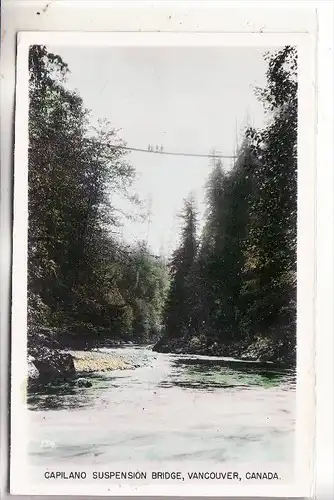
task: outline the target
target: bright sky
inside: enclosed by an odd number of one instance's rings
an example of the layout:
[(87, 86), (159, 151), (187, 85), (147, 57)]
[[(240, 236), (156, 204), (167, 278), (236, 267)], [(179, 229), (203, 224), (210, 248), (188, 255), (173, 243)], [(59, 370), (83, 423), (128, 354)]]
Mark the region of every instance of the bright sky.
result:
[[(48, 47), (58, 54), (68, 63), (71, 73), (68, 80), (68, 87), (78, 90), (86, 107), (92, 110), (94, 118), (107, 118), (113, 128), (120, 129), (119, 135), (130, 147), (147, 149), (148, 144), (163, 146), (164, 151), (209, 154), (214, 149), (226, 155), (233, 155), (238, 136), (241, 143), (243, 130), (247, 122), (256, 127), (262, 126), (264, 118), (262, 105), (255, 98), (252, 86), (264, 86), (266, 65), (263, 59), (264, 48), (218, 48), (180, 48), (128, 47), (124, 48)], [(139, 196), (151, 209), (150, 222), (126, 222), (123, 229), (123, 236), (128, 242), (146, 239), (153, 252), (168, 254), (176, 247), (178, 239), (179, 221), (177, 215), (182, 207), (183, 200), (193, 191), (198, 202), (199, 218), (202, 223), (204, 208), (204, 187), (212, 165), (210, 159), (131, 152), (127, 157), (136, 169), (137, 179), (134, 187)], [(223, 163), (226, 169), (231, 168), (231, 161), (226, 159)], [(127, 207), (123, 200), (117, 200), (121, 208)]]

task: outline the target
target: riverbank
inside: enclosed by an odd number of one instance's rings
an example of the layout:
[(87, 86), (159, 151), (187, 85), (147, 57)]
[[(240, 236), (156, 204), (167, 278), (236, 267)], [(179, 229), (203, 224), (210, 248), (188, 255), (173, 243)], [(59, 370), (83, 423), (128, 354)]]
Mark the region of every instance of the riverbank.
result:
[(121, 370), (132, 369), (136, 367), (130, 359), (125, 359), (122, 357), (104, 353), (97, 351), (70, 351), (69, 353), (73, 359), (75, 369), (77, 373), (83, 373), (104, 372), (116, 370)]
[(87, 373), (102, 372), (133, 369), (138, 366), (131, 359), (126, 359), (122, 354), (108, 353), (102, 351), (95, 347), (86, 350), (80, 349), (74, 349), (63, 344), (58, 341), (54, 331), (45, 329), (41, 329), (28, 336), (28, 380), (48, 380), (58, 378), (70, 378)]
[(296, 347), (281, 340), (274, 339), (267, 337), (257, 337), (251, 342), (246, 340), (227, 344), (220, 344), (216, 342), (210, 343), (205, 336), (196, 336), (189, 338), (170, 339), (163, 336), (153, 347), (153, 351), (164, 353), (189, 354), (211, 356), (230, 357), (247, 361), (266, 362), (272, 362), (287, 365), (295, 365), (296, 357)]

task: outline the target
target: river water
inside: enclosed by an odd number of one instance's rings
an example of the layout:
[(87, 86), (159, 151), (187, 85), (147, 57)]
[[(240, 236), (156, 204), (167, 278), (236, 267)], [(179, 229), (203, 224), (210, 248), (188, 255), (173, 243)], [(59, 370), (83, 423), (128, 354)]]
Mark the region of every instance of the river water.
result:
[(154, 353), (149, 348), (136, 347), (103, 350), (132, 359), (140, 368), (84, 376), (92, 383), (92, 387), (80, 387), (73, 381), (58, 385), (52, 384), (28, 395), (29, 416), (29, 462), (35, 466), (59, 464), (103, 465), (115, 462), (143, 461), (166, 462), (186, 461), (197, 462), (249, 462), (255, 460), (261, 462), (293, 462), (293, 450), (295, 415), (295, 371), (279, 369), (273, 365), (242, 362), (225, 358)]

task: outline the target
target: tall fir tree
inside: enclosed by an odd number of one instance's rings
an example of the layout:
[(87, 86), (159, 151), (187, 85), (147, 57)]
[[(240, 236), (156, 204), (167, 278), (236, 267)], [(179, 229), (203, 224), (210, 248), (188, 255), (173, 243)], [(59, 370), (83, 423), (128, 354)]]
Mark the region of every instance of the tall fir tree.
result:
[(193, 196), (189, 196), (185, 201), (183, 210), (181, 216), (182, 221), (181, 238), (180, 245), (174, 252), (169, 266), (171, 279), (170, 289), (167, 298), (165, 310), (165, 323), (167, 335), (172, 338), (184, 336), (189, 334), (191, 329), (193, 292), (190, 285), (190, 279), (191, 273), (195, 260), (198, 246), (197, 237), (197, 217), (195, 203)]
[(254, 175), (256, 185), (250, 207), (250, 228), (246, 251), (247, 255), (244, 278), (244, 296), (247, 297), (248, 306), (243, 319), (243, 324), (259, 334), (270, 335), (277, 339), (282, 339), (292, 346), (295, 342), (296, 296), (297, 226), (297, 55), (295, 47), (286, 47), (272, 55), (268, 55), (267, 85), (265, 89), (259, 90), (258, 94), (272, 117), (267, 127), (259, 131), (249, 130), (248, 135), (251, 141), (252, 153), (258, 160)]

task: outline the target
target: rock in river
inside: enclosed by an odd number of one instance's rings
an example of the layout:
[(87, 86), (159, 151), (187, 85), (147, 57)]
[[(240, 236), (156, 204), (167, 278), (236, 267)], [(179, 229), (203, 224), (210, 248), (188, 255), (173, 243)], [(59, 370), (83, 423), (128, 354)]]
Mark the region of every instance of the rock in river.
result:
[(81, 378), (80, 377), (77, 381), (77, 385), (80, 387), (91, 387), (93, 383), (88, 380)]
[(36, 357), (33, 362), (39, 373), (39, 376), (43, 378), (66, 377), (70, 377), (76, 374), (74, 365), (73, 358), (70, 354), (57, 351), (53, 350), (48, 350), (41, 356)]
[(28, 356), (28, 378), (32, 380), (35, 380), (39, 378), (39, 372), (36, 367), (34, 363), (34, 359), (32, 356)]
[(76, 372), (72, 355), (68, 353), (61, 351), (58, 343), (55, 339), (54, 330), (38, 327), (28, 334), (28, 379), (33, 380), (38, 378), (43, 379), (58, 378), (65, 378), (74, 376)]

